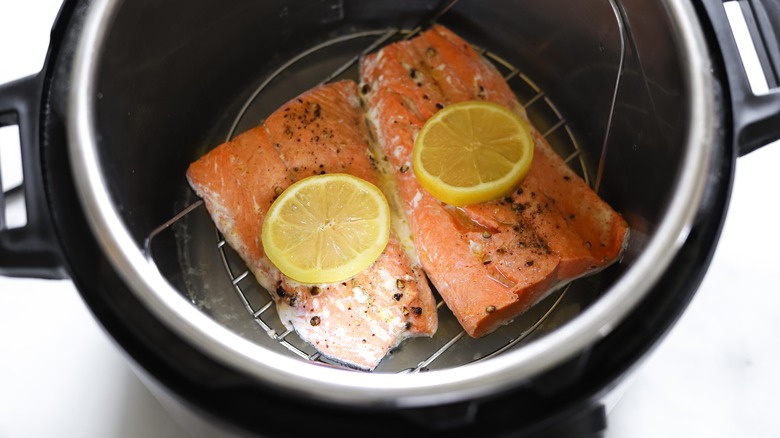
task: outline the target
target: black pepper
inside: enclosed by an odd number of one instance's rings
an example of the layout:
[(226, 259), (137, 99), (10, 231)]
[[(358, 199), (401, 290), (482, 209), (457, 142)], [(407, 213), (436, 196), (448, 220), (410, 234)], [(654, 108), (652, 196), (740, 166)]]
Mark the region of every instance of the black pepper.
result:
[(310, 324), (313, 326), (318, 326), (320, 323), (320, 317), (318, 316), (313, 316), (310, 320)]
[(393, 299), (396, 301), (400, 301), (403, 296), (403, 294), (401, 293), (396, 293), (393, 295)]

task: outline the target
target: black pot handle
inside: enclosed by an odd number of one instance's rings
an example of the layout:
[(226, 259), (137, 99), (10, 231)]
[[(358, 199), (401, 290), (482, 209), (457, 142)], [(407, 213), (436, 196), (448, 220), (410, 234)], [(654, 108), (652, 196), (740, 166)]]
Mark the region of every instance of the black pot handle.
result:
[(18, 125), (22, 159), (23, 184), (21, 188), (24, 194), (27, 220), (26, 225), (16, 228), (8, 228), (5, 218), (6, 194), (0, 190), (0, 275), (19, 277), (32, 277), (52, 279), (60, 279), (68, 277), (60, 246), (53, 227), (44, 185), (39, 140), (39, 122), (43, 80), (43, 74), (28, 77), (0, 86), (0, 127)]
[(725, 11), (724, 4), (729, 0), (704, 0), (703, 4), (709, 17), (720, 47), (728, 80), (732, 102), (735, 136), (739, 156), (744, 155), (780, 138), (780, 3), (776, 0), (741, 0), (737, 2), (741, 9), (769, 88), (768, 93), (758, 95), (753, 92), (747, 76), (733, 32)]

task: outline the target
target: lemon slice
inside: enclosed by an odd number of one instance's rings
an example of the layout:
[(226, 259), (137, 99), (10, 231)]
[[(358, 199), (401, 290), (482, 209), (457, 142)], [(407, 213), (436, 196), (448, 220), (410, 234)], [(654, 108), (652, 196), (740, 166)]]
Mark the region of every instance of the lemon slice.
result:
[(262, 226), (262, 241), (267, 257), (286, 276), (299, 282), (311, 284), (341, 282), (359, 273), (370, 265), (380, 256), (388, 242), (390, 226), (390, 210), (385, 196), (376, 186), (362, 179), (346, 174), (325, 174), (305, 178), (289, 186), (273, 203), (267, 213)]
[(417, 137), (414, 145), (412, 165), (415, 175), (422, 186), (442, 202), (456, 206), (473, 205), (503, 196), (512, 190), (528, 172), (533, 158), (533, 141), (528, 124), (515, 113), (500, 105), (482, 101), (468, 101), (447, 106), (438, 112), (426, 122)]

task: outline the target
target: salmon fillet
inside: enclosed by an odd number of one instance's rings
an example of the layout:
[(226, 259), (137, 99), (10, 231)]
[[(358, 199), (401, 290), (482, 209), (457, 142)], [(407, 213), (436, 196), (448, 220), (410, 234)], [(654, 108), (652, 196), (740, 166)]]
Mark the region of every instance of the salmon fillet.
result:
[(273, 201), (290, 184), (310, 175), (328, 173), (348, 173), (378, 185), (380, 177), (368, 144), (369, 134), (362, 111), (356, 84), (352, 81), (342, 81), (313, 89), (288, 102), (267, 118), (264, 123), (215, 148), (188, 167), (187, 178), (192, 188), (202, 198), (214, 222), (229, 244), (241, 257), (262, 286), (270, 292), (282, 322), (324, 355), (341, 363), (361, 369), (373, 370), (388, 352), (408, 337), (430, 336), (436, 331), (438, 322), (434, 298), (416, 256), (394, 230), (384, 252), (369, 268), (351, 279), (335, 284), (306, 285), (295, 282), (281, 274), (266, 257), (261, 243), (261, 228), (263, 219)]
[(598, 271), (619, 259), (628, 237), (627, 223), (565, 164), (536, 129), (532, 131), (535, 144), (534, 159), (529, 173), (513, 193), (501, 199), (461, 208), (445, 205), (422, 188), (411, 171), (412, 149), (417, 134), (427, 120), (445, 105), (470, 100), (484, 100), (500, 104), (512, 110), (528, 121), (527, 115), (501, 74), (466, 42), (445, 27), (435, 26), (413, 39), (392, 44), (364, 57), (361, 63), (361, 91), (367, 104), (371, 126), (386, 159), (394, 168), (399, 194), (423, 268), (450, 309), (470, 336), (481, 337), (506, 324), (540, 300), (556, 287), (584, 275)]

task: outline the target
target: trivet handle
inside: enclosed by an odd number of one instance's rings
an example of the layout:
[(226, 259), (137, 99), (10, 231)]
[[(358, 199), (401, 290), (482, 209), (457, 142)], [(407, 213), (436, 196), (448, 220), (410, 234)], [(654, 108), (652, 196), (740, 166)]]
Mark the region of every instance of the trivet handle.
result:
[(5, 212), (6, 202), (6, 194), (0, 189), (0, 275), (19, 277), (30, 277), (60, 279), (68, 277), (60, 247), (54, 230), (50, 213), (42, 174), (39, 138), (39, 123), (41, 95), (43, 75), (34, 75), (0, 86), (0, 127), (18, 125), (21, 149), (23, 180), (22, 187), (26, 209), (26, 225), (14, 228), (8, 228)]

